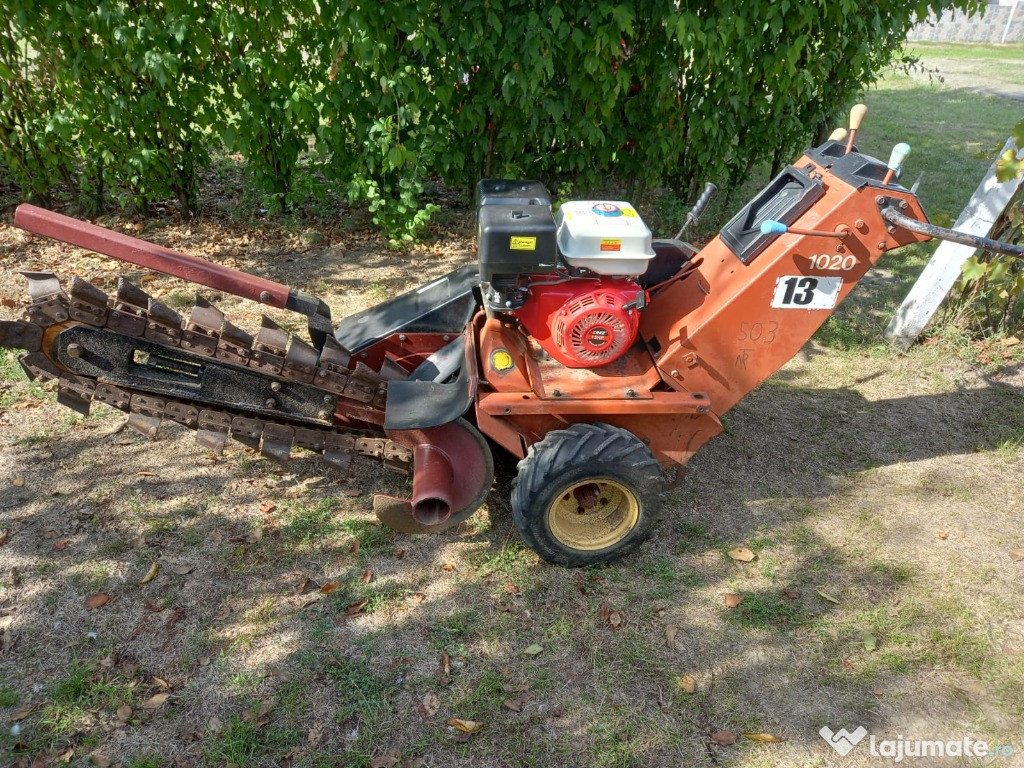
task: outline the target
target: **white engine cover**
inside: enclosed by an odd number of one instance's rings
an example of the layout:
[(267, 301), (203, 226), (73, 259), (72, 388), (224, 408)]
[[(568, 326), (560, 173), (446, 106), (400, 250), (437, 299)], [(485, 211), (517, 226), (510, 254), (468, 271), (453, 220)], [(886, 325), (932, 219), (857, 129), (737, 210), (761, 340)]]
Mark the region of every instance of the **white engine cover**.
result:
[(568, 201), (559, 208), (556, 219), (558, 247), (565, 261), (572, 267), (584, 268), (601, 275), (636, 276), (644, 273), (654, 253), (652, 247), (652, 233), (629, 203), (620, 201)]

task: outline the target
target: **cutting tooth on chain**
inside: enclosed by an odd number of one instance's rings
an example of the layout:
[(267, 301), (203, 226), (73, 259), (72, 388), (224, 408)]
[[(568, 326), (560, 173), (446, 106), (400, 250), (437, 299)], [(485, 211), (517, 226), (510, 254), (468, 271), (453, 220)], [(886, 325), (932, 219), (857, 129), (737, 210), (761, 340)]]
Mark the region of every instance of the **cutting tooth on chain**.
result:
[(57, 398), (58, 403), (72, 409), (84, 416), (89, 414), (91, 402), (96, 385), (95, 380), (66, 373), (61, 373), (59, 378)]
[(282, 369), (282, 373), (285, 377), (298, 382), (307, 383), (312, 382), (317, 369), (319, 358), (319, 353), (313, 346), (293, 335), (291, 339)]
[(338, 394), (343, 393), (348, 382), (349, 371), (347, 367), (350, 361), (350, 353), (346, 350), (332, 337), (327, 337), (320, 353), (317, 370), (314, 375), (313, 383), (318, 387)]
[(349, 377), (343, 393), (344, 396), (362, 403), (370, 403), (377, 399), (382, 386), (386, 382), (381, 375), (362, 362), (358, 362), (354, 370)]
[(147, 313), (148, 317), (144, 334), (145, 338), (158, 343), (170, 346), (178, 346), (181, 336), (182, 319), (179, 314), (166, 305), (150, 297), (148, 301)]
[(60, 372), (52, 362), (40, 351), (36, 351), (19, 357), (19, 362), (28, 377), (32, 380), (46, 381), (60, 377)]
[(355, 439), (349, 435), (329, 433), (325, 437), (325, 443), (323, 451), (323, 460), (329, 464), (341, 470), (347, 470), (352, 460), (351, 452), (355, 447)]
[(216, 358), (244, 366), (248, 366), (251, 355), (251, 348), (254, 341), (253, 336), (225, 319), (221, 325), (220, 336), (216, 351)]
[(59, 279), (52, 272), (34, 271), (23, 271), (19, 273), (28, 280), (28, 291), (31, 304), (28, 310), (28, 319), (39, 326), (45, 326), (66, 321), (69, 317), (67, 296), (63, 292)]
[(146, 313), (149, 303), (149, 295), (122, 277), (119, 279), (112, 307), (109, 312), (107, 320), (107, 327), (116, 332), (125, 335), (138, 338), (144, 335), (146, 328)]
[(43, 331), (41, 327), (32, 323), (17, 321), (0, 321), (0, 347), (15, 349), (23, 349), (30, 353), (40, 351)]
[(292, 426), (270, 423), (264, 426), (260, 448), (261, 454), (279, 463), (284, 464), (289, 460), (295, 432)]
[(259, 450), (261, 437), (263, 433), (264, 426), (264, 422), (257, 419), (242, 417), (234, 417), (231, 421), (231, 438), (254, 450)]
[(131, 412), (128, 420), (127, 425), (150, 439), (154, 439), (163, 418), (166, 404), (163, 399), (145, 395), (135, 394), (131, 396), (130, 408)]
[(195, 438), (199, 444), (218, 454), (223, 452), (227, 440), (232, 418), (226, 414), (210, 410), (200, 410), (198, 416), (198, 430)]
[(180, 344), (182, 348), (206, 356), (214, 356), (217, 350), (221, 327), (225, 322), (225, 318), (222, 312), (200, 296), (197, 296), (196, 301), (182, 330)]
[(300, 427), (295, 427), (294, 442), (297, 447), (316, 452), (323, 452), (325, 444), (325, 433), (321, 430), (316, 430)]
[(91, 283), (77, 276), (73, 276), (69, 292), (69, 314), (71, 319), (77, 321), (100, 327), (106, 323), (108, 309), (108, 297), (106, 293)]
[(262, 318), (261, 327), (255, 338), (250, 355), (249, 366), (253, 368), (277, 375), (282, 371), (289, 334), (272, 320), (264, 315)]

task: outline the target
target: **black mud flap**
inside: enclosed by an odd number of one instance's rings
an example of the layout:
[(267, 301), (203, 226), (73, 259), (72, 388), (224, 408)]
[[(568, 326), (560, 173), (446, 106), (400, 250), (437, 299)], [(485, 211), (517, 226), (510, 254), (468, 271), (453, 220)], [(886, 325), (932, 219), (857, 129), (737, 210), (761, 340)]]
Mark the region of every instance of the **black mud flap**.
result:
[(469, 265), (456, 270), (438, 279), (342, 320), (336, 331), (336, 339), (345, 348), (353, 353), (396, 333), (442, 333), (461, 334), (478, 308), (479, 268), (475, 265)]
[(470, 409), (475, 396), (478, 382), (472, 337), (463, 333), (462, 338), (465, 343), (465, 357), (457, 376), (448, 382), (409, 379), (392, 381), (388, 383), (384, 428), (386, 431), (424, 429), (443, 425), (460, 418)]

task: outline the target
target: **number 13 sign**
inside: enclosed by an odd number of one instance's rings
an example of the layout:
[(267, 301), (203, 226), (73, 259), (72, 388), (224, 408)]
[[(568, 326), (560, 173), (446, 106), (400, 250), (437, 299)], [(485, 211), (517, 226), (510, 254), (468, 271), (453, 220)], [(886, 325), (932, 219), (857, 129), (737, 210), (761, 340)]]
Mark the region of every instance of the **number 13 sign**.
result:
[(783, 276), (778, 279), (771, 304), (773, 308), (820, 310), (835, 308), (843, 282), (841, 277), (807, 276), (798, 275), (796, 276)]

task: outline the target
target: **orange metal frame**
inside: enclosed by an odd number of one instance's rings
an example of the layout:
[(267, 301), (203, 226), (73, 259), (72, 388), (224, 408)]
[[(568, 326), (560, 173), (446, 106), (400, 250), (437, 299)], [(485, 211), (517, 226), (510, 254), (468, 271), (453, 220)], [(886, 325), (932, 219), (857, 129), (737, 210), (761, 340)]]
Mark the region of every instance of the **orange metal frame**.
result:
[(900, 203), (906, 216), (928, 221), (915, 196), (898, 185), (867, 184), (856, 189), (805, 155), (795, 165), (823, 182), (825, 194), (793, 224), (805, 230), (848, 233), (844, 239), (789, 233), (780, 235), (748, 265), (739, 260), (718, 236), (697, 254), (686, 277), (652, 290), (652, 300), (641, 316), (640, 341), (624, 357), (598, 369), (571, 369), (558, 364), (512, 323), (480, 313), (471, 324), (478, 350), (479, 382), (475, 408), (479, 428), (519, 458), (549, 431), (577, 422), (600, 421), (625, 428), (642, 439), (663, 466), (682, 465), (708, 440), (722, 431), (719, 417), (792, 358), (835, 310), (772, 305), (779, 282), (793, 276), (841, 278), (836, 307), (886, 251), (929, 238), (890, 226), (880, 214), (876, 198), (881, 194)]

